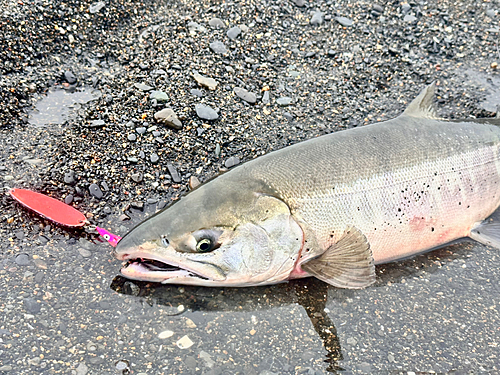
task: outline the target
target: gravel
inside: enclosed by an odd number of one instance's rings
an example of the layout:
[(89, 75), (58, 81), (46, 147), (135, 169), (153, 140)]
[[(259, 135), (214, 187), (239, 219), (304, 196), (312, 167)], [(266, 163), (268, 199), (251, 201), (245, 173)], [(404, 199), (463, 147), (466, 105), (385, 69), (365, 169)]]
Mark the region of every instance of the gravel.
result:
[[(90, 227), (76, 230), (58, 227), (15, 204), (7, 195), (7, 188), (26, 187), (67, 202), (84, 213), (91, 224), (102, 226), (122, 236), (140, 221), (176, 200), (197, 184), (194, 177), (204, 182), (232, 166), (306, 139), (395, 117), (426, 84), (437, 80), (438, 113), (445, 119), (493, 116), (500, 99), (498, 68), (498, 2), (463, 1), (372, 3), (353, 1), (327, 2), (286, 1), (212, 2), (82, 2), (67, 0), (58, 3), (1, 1), (0, 54), (0, 135), (3, 146), (0, 155), (0, 179), (3, 183), (0, 258), (0, 332), (9, 331), (0, 340), (0, 370), (18, 374), (46, 373), (111, 374), (128, 364), (134, 373), (246, 373), (318, 374), (342, 368), (348, 373), (437, 372), (498, 373), (499, 314), (498, 251), (476, 245), (457, 245), (393, 265), (377, 266), (378, 285), (361, 291), (342, 291), (312, 280), (268, 287), (240, 289), (211, 289), (195, 287), (165, 287), (115, 278), (120, 267), (106, 243), (100, 242)], [(204, 84), (195, 79), (197, 75), (214, 81)], [(163, 109), (169, 109), (166, 118), (155, 118)], [(313, 291), (311, 299), (303, 291)]]

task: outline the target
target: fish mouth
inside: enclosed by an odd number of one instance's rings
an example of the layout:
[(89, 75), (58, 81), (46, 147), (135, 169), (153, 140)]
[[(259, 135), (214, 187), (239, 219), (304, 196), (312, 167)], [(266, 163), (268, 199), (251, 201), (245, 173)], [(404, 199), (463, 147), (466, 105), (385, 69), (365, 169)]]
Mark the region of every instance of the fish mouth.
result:
[(128, 260), (124, 265), (121, 270), (122, 275), (132, 279), (141, 280), (145, 280), (161, 282), (165, 283), (169, 280), (177, 278), (183, 278), (187, 277), (192, 278), (196, 278), (202, 280), (210, 280), (210, 278), (198, 272), (175, 265), (154, 259), (140, 258), (134, 258)]

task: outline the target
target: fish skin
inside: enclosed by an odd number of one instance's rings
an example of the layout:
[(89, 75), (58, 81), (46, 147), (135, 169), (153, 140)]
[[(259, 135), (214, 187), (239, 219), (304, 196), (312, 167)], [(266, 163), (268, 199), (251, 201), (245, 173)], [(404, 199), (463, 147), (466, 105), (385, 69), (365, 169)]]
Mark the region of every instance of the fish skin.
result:
[[(164, 261), (203, 276), (203, 261), (219, 269), (219, 280), (191, 276), (162, 279), (166, 275), (126, 266), (121, 272), (127, 277), (170, 283), (243, 286), (273, 283), (312, 275), (302, 270), (301, 265), (314, 260), (342, 239), (347, 228), (356, 228), (367, 241), (375, 264), (400, 259), (438, 247), (467, 236), (500, 206), (500, 128), (486, 120), (453, 122), (436, 119), (429, 99), (433, 92), (432, 87), (425, 90), (408, 108), (403, 115), (388, 121), (325, 135), (278, 150), (243, 164), (203, 185), (160, 213), (139, 225), (121, 240), (115, 250), (117, 259), (150, 258)], [(200, 254), (193, 252), (191, 233), (201, 229), (224, 227), (222, 246), (210, 253)], [(269, 226), (279, 217), (279, 223), (290, 222), (279, 236), (276, 230), (258, 240), (258, 228)], [(239, 264), (231, 269), (233, 261), (220, 253), (230, 254), (233, 242), (241, 246), (233, 262)], [(237, 235), (229, 229), (249, 224), (255, 225), (247, 232)], [(161, 245), (161, 235), (169, 238), (169, 246)], [(259, 274), (263, 277), (254, 277), (247, 272)]]

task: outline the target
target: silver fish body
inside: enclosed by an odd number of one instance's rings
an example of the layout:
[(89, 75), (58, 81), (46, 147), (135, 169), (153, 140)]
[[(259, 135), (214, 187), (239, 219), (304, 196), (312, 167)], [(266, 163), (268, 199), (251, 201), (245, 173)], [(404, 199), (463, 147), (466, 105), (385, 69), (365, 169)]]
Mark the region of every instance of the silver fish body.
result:
[[(153, 259), (176, 267), (168, 272), (135, 263), (123, 268), (122, 273), (128, 277), (171, 283), (244, 286), (280, 282), (292, 278), (315, 276), (336, 286), (358, 288), (374, 282), (374, 264), (400, 259), (438, 247), (457, 239), (469, 236), (484, 243), (496, 244), (496, 236), (486, 241), (476, 228), (500, 206), (500, 128), (493, 124), (470, 121), (449, 122), (433, 118), (430, 100), (434, 87), (429, 87), (414, 101), (403, 115), (388, 121), (322, 136), (281, 149), (243, 164), (203, 185), (169, 208), (141, 224), (119, 242), (116, 252), (119, 259), (134, 260), (142, 258)], [(206, 253), (200, 244), (204, 241), (213, 245)]]

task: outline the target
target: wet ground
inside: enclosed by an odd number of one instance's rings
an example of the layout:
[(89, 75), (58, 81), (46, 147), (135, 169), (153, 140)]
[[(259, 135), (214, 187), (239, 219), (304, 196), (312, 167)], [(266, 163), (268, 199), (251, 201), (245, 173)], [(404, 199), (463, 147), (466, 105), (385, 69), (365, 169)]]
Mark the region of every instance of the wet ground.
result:
[[(71, 0), (56, 2), (1, 2), (0, 160), (2, 187), (0, 225), (0, 374), (320, 374), (327, 373), (384, 374), (437, 373), (474, 374), (499, 373), (500, 314), (499, 251), (472, 243), (459, 244), (411, 259), (377, 268), (377, 284), (361, 291), (338, 290), (312, 279), (269, 287), (238, 289), (179, 287), (127, 281), (119, 276), (120, 264), (92, 230), (66, 230), (36, 216), (15, 204), (7, 194), (9, 187), (31, 188), (67, 202), (85, 213), (90, 222), (122, 235), (135, 224), (188, 191), (190, 176), (205, 180), (234, 164), (235, 158), (243, 161), (308, 138), (397, 116), (422, 87), (436, 79), (438, 111), (444, 118), (493, 117), (500, 103), (498, 2), (420, 2), (381, 4), (360, 1), (324, 2), (281, 1), (209, 2), (174, 1), (146, 2), (121, 1), (86, 3)], [(155, 119), (156, 112), (171, 107), (183, 127)], [(195, 104), (206, 104), (219, 116), (213, 121), (195, 111)], [(197, 73), (218, 82), (213, 90), (205, 80), (194, 79)], [(256, 96), (239, 97), (233, 89), (244, 88)]]

